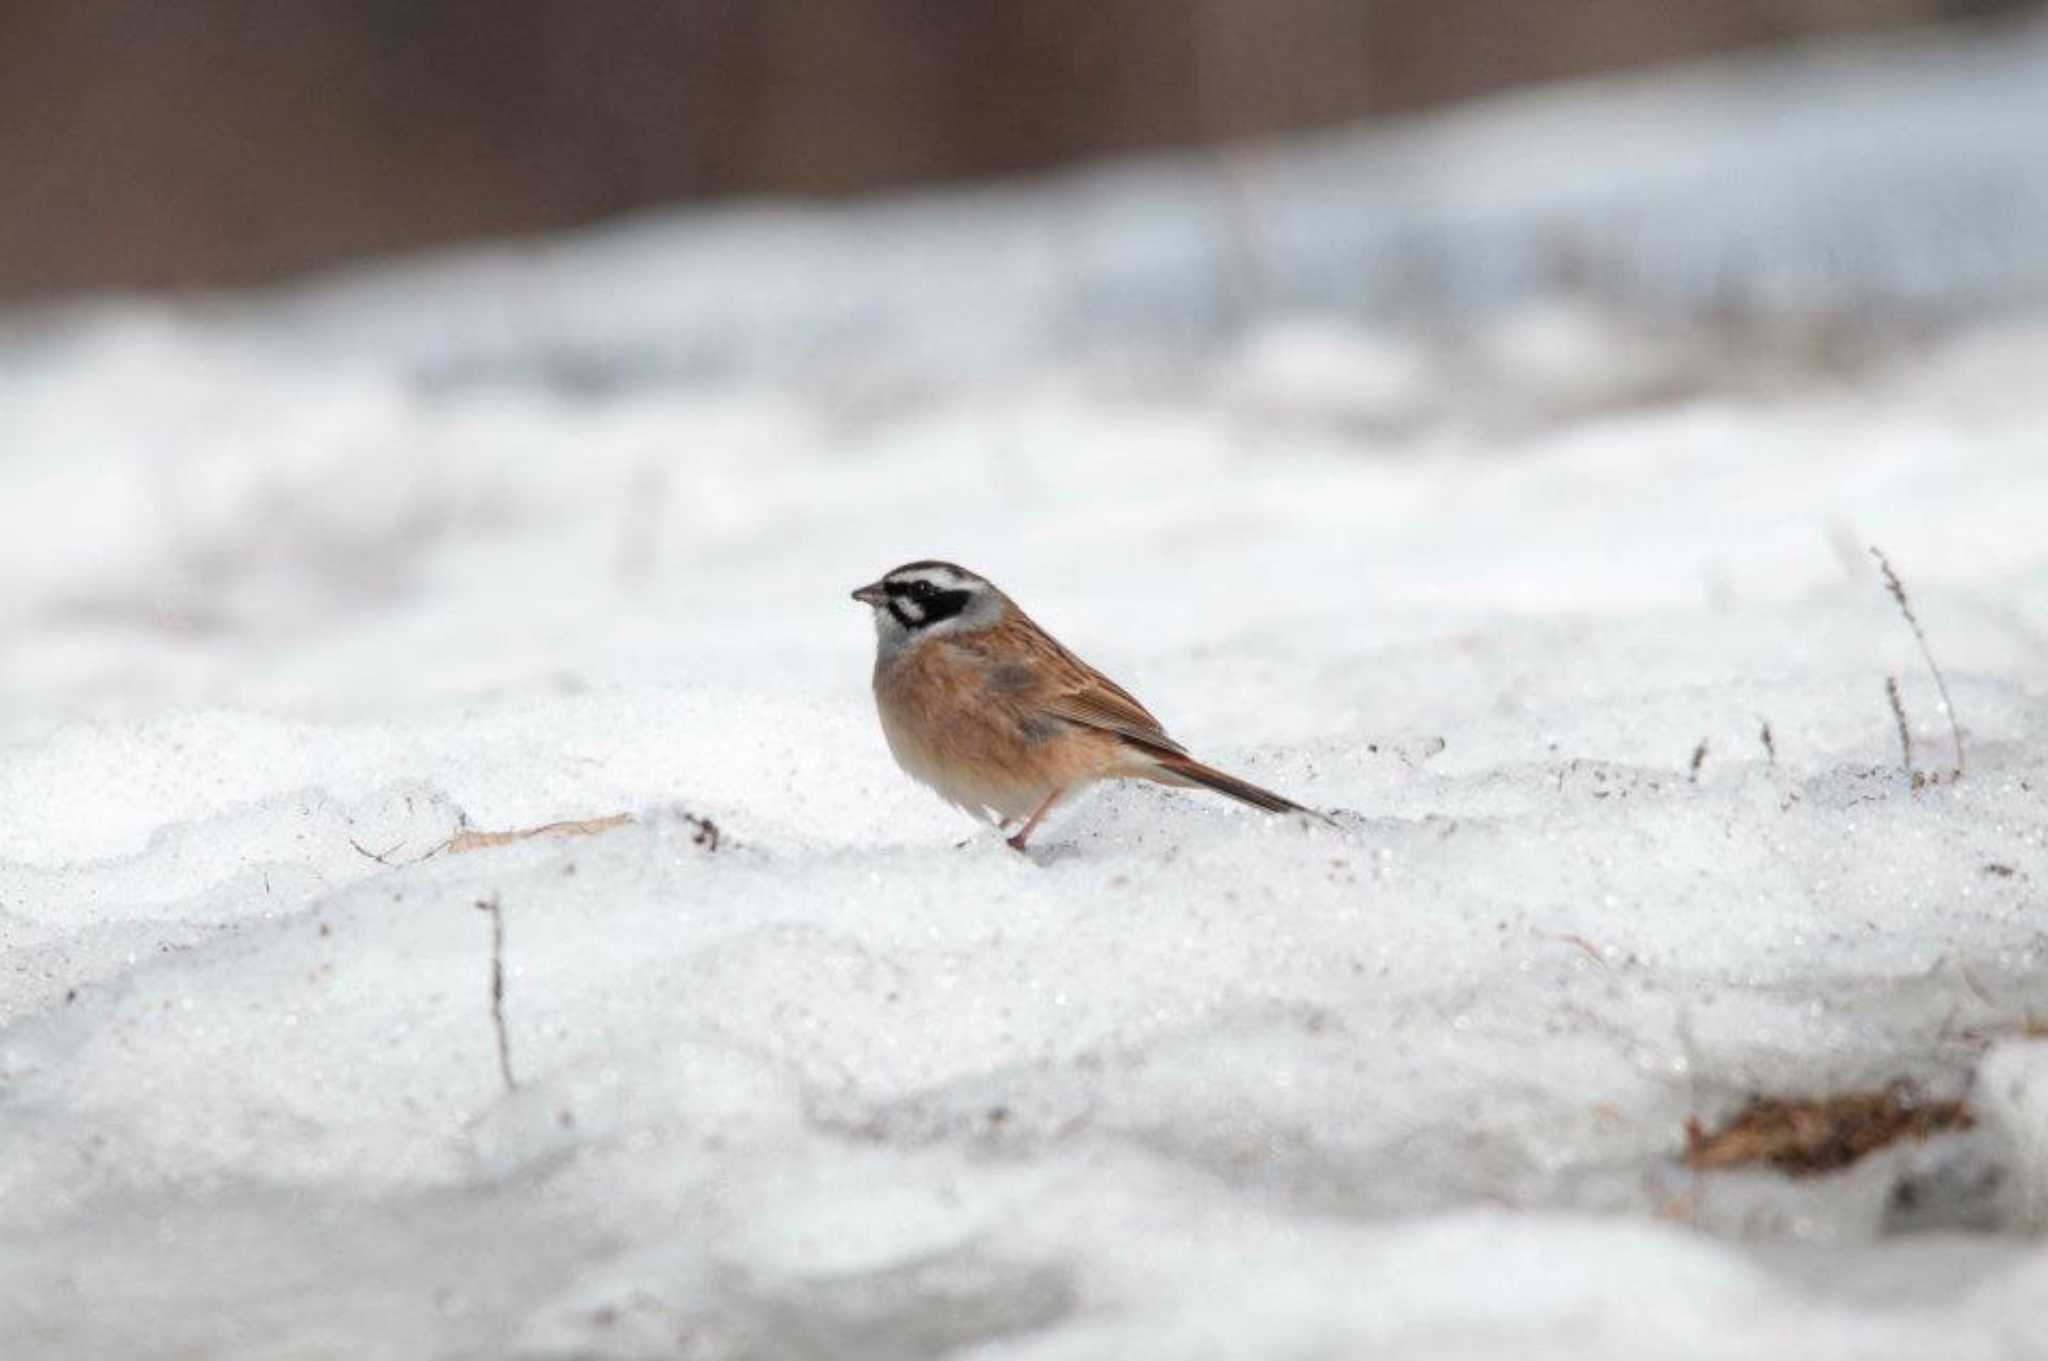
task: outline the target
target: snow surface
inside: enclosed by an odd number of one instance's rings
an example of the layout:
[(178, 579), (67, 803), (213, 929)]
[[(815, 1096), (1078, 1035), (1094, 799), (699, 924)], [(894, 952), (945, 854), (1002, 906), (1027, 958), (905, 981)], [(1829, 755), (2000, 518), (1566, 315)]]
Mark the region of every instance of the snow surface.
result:
[[(1854, 370), (1783, 367), (1768, 384), (1586, 301), (1529, 300), (1451, 336), (1287, 311), (1196, 351), (1119, 344), (906, 386), (724, 368), (695, 380), (426, 382), (419, 347), (335, 340), (422, 276), (391, 279), (220, 308), (123, 305), (17, 329), (0, 396), (0, 1334), (7, 1357), (1779, 1357), (2048, 1355), (2048, 747), (2048, 324), (2009, 316)], [(1191, 792), (1116, 786), (1055, 817), (1021, 858), (893, 769), (865, 693), (873, 635), (848, 589), (916, 556), (954, 557), (995, 577), (1207, 759), (1337, 813), (1338, 829), (1267, 817)], [(1899, 1081), (1973, 1102), (1978, 1125), (1810, 1180), (1682, 1167), (1686, 1119), (1723, 1119), (1753, 1093), (1824, 1095)], [(1947, 676), (1968, 749), (1961, 781), (1911, 779), (1884, 691), (1896, 675), (1924, 776), (1952, 761), (1936, 687), (1864, 550), (1876, 543), (1898, 566)], [(672, 236), (577, 245), (589, 261), (699, 268), (704, 232), (745, 233), (723, 214)], [(598, 836), (435, 854), (461, 828), (508, 830), (623, 811), (639, 820)], [(491, 915), (502, 914), (508, 1092), (491, 1023)], [(802, 234), (858, 260), (869, 231), (820, 212)], [(464, 308), (482, 314), (523, 266), (489, 255)], [(462, 296), (457, 261), (428, 268), (434, 298)], [(765, 277), (787, 247), (773, 230), (748, 245)]]

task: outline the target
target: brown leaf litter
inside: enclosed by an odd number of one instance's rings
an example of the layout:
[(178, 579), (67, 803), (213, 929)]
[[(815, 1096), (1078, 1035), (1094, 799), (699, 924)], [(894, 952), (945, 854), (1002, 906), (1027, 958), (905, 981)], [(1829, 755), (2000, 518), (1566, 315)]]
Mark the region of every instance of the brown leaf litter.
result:
[(1727, 1123), (1708, 1133), (1695, 1118), (1686, 1121), (1686, 1164), (1702, 1171), (1762, 1163), (1792, 1176), (1814, 1175), (1846, 1167), (1872, 1152), (1906, 1138), (1921, 1141), (1944, 1131), (1970, 1129), (1975, 1118), (1963, 1101), (1921, 1102), (1904, 1083), (1896, 1083), (1879, 1090), (1848, 1093), (1824, 1098), (1755, 1097)]

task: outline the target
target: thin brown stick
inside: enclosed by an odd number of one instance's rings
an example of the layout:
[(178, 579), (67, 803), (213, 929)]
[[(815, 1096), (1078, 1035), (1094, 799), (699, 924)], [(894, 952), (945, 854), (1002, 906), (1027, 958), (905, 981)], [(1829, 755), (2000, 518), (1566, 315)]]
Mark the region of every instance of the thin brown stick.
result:
[(593, 819), (559, 821), (532, 828), (501, 832), (464, 829), (444, 844), (443, 848), (452, 854), (460, 854), (507, 845), (534, 838), (562, 838), (592, 836), (633, 821), (630, 814), (619, 813)]
[(403, 847), (403, 840), (394, 843), (381, 852), (370, 850), (353, 838), (349, 838), (349, 843), (358, 854), (387, 867), (391, 867), (391, 861), (387, 858)]
[(1908, 775), (1913, 775), (1913, 756), (1910, 729), (1903, 705), (1898, 678), (1894, 676), (1886, 676), (1886, 689), (1889, 703), (1896, 725), (1902, 751), (1902, 764)]
[(509, 1054), (509, 1039), (504, 1015), (503, 916), (499, 899), (494, 894), (491, 898), (476, 901), (474, 907), (489, 914), (491, 923), (490, 1009), (495, 1032), (498, 1063), (503, 1084), (508, 1094), (517, 1089), (517, 1084), (513, 1074)]
[(1912, 607), (1906, 590), (1883, 552), (1873, 544), (1869, 551), (1878, 563), (1886, 587), (1909, 625), (1927, 665), (1934, 679), (1950, 726), (1956, 761), (1950, 778), (1958, 780), (1963, 777), (1965, 765), (1963, 745), (1958, 718), (1942, 671), (1934, 657), (1924, 631)]

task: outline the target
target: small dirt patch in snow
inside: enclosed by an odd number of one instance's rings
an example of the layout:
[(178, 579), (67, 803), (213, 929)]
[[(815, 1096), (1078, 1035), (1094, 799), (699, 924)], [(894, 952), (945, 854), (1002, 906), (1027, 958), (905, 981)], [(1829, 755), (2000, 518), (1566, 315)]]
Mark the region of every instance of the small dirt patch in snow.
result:
[(1765, 1163), (1790, 1175), (1804, 1176), (1837, 1170), (1904, 1138), (1923, 1140), (1941, 1132), (1971, 1129), (1975, 1118), (1962, 1101), (1920, 1102), (1905, 1084), (1893, 1084), (1880, 1090), (1855, 1092), (1822, 1098), (1755, 1097), (1724, 1126), (1708, 1133), (1696, 1119), (1687, 1121), (1687, 1165), (1699, 1170)]

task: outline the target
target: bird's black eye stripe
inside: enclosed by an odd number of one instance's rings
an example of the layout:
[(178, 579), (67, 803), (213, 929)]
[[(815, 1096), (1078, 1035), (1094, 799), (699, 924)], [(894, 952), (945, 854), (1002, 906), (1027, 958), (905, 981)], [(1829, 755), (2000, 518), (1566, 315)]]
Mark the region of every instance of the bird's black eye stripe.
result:
[(906, 598), (919, 602), (929, 601), (941, 594), (942, 587), (927, 579), (917, 579), (907, 582), (885, 582), (885, 590), (893, 598)]
[(971, 591), (943, 588), (928, 580), (920, 579), (906, 583), (896, 582), (885, 583), (885, 589), (890, 597), (889, 612), (907, 629), (914, 630), (955, 617), (966, 608), (972, 597)]
[(968, 590), (936, 590), (927, 598), (922, 599), (926, 624), (931, 624), (955, 617), (965, 610), (972, 597)]

